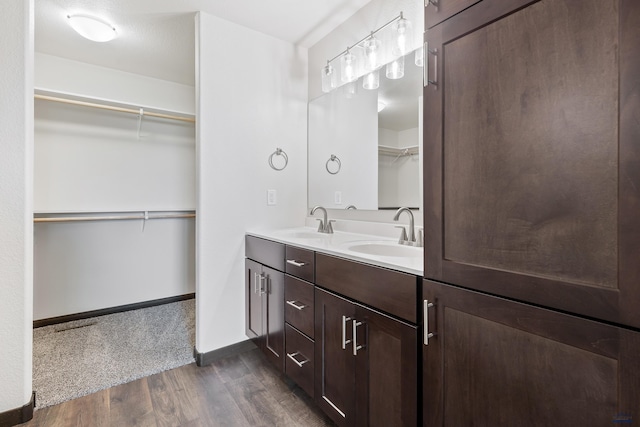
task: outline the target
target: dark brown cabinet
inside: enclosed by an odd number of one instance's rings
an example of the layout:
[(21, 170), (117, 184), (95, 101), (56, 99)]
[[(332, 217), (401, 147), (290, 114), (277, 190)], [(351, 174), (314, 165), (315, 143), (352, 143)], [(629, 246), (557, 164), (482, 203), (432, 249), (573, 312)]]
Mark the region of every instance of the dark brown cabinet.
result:
[(426, 345), (423, 336), (423, 418), (425, 426), (498, 426), (507, 425), (530, 426), (603, 426), (637, 420), (640, 415), (640, 365), (637, 358), (640, 353), (640, 333), (558, 312), (425, 280), (423, 291), (424, 300), (430, 304), (425, 322), (432, 336)]
[(418, 394), (418, 370), (417, 327), (398, 320), (316, 287), (315, 304), (315, 337), (316, 401), (338, 426), (415, 426), (418, 422), (417, 400)]
[(449, 18), (481, 0), (425, 0), (425, 27), (428, 29)]
[(430, 54), (425, 62), (432, 83), (424, 89), (425, 169), (425, 277), (597, 319), (640, 328), (640, 161), (640, 2), (633, 0), (481, 0), (430, 29), (426, 34)]
[(281, 370), (284, 370), (285, 356), (284, 305), (284, 273), (254, 260), (268, 262), (282, 268), (284, 257), (280, 257), (280, 262), (272, 260), (274, 252), (282, 251), (284, 256), (284, 245), (247, 236), (247, 255), (254, 259), (245, 259), (245, 332), (263, 351), (267, 358)]
[(285, 325), (286, 333), (285, 342), (287, 359), (285, 363), (285, 372), (292, 379), (310, 396), (314, 398), (315, 386), (314, 376), (315, 372), (314, 327), (314, 286), (313, 282), (315, 275), (315, 252), (287, 245), (285, 250), (286, 260), (285, 268), (287, 273), (285, 277)]

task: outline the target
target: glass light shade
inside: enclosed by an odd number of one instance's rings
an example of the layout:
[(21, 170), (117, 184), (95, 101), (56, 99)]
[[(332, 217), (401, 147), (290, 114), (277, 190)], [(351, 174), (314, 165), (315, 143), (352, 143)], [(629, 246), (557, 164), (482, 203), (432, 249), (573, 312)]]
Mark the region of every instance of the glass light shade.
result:
[(371, 90), (378, 89), (379, 87), (379, 72), (380, 71), (376, 70), (366, 74), (363, 78), (363, 88), (366, 89)]
[(97, 42), (106, 42), (114, 39), (117, 35), (116, 29), (109, 23), (99, 18), (86, 15), (67, 15), (67, 18), (70, 25), (78, 34), (90, 40)]
[(404, 57), (402, 56), (387, 64), (386, 69), (386, 77), (390, 79), (401, 79), (404, 75)]
[(413, 41), (413, 36), (412, 27), (411, 22), (402, 17), (393, 24), (392, 28), (394, 32), (395, 37), (395, 41), (393, 49), (393, 55), (404, 55), (411, 51), (411, 45)]
[(347, 83), (355, 81), (357, 78), (357, 60), (355, 55), (349, 52), (348, 48), (346, 52), (341, 58), (341, 78), (342, 82)]
[(363, 44), (366, 70), (374, 70), (380, 66), (379, 61), (380, 53), (381, 41), (372, 35), (363, 42)]
[(337, 87), (337, 79), (335, 69), (329, 64), (322, 68), (321, 72), (322, 92), (327, 93)]
[(424, 61), (424, 54), (423, 47), (421, 47), (415, 50), (415, 58), (414, 56), (415, 65), (419, 67), (423, 67)]
[(358, 85), (356, 81), (353, 81), (343, 85), (344, 95), (346, 98), (350, 99), (356, 96), (358, 92)]

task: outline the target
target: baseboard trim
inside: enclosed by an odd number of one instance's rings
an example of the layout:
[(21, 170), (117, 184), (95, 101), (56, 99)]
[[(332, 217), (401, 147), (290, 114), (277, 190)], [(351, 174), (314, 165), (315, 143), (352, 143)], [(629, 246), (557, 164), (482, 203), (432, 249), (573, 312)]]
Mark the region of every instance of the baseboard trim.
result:
[(15, 409), (0, 413), (0, 427), (9, 427), (24, 423), (32, 419), (36, 402), (36, 394), (33, 390), (31, 399), (28, 403), (21, 407)]
[(250, 340), (245, 340), (210, 352), (200, 353), (194, 348), (194, 356), (196, 361), (196, 365), (199, 367), (207, 366), (217, 360), (234, 355), (255, 349), (256, 345)]
[(80, 320), (99, 316), (123, 312), (144, 308), (152, 307), (175, 302), (187, 300), (195, 298), (195, 293), (191, 293), (182, 295), (147, 301), (125, 305), (90, 311), (55, 317), (45, 319), (35, 320), (33, 323), (33, 328), (37, 328), (76, 320)]

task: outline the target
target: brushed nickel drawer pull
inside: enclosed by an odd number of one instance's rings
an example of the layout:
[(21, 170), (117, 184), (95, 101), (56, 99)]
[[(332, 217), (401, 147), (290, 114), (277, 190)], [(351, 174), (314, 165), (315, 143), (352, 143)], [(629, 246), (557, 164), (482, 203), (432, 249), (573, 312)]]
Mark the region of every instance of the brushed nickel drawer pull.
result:
[(308, 358), (301, 361), (298, 361), (295, 357), (299, 355), (301, 353), (297, 352), (293, 352), (295, 353), (287, 353), (287, 357), (291, 359), (295, 364), (301, 368), (302, 368), (305, 363), (309, 362)]
[(429, 302), (427, 301), (429, 300), (424, 300), (423, 302), (424, 308), (423, 306), (424, 326), (424, 344), (426, 347), (429, 343), (429, 339), (435, 336), (435, 333), (430, 333), (429, 331), (428, 310), (429, 308), (434, 306), (434, 304)]
[(286, 301), (287, 304), (293, 307), (298, 310), (302, 310), (308, 306), (302, 305), (298, 305), (295, 300), (290, 300), (292, 301)]
[(302, 267), (306, 265), (307, 265), (307, 263), (301, 262), (299, 262), (295, 260), (286, 260), (287, 263), (293, 265), (297, 267)]
[(342, 317), (342, 349), (344, 350), (346, 349), (346, 345), (352, 341), (350, 340), (346, 340), (346, 325), (347, 321), (351, 320), (351, 318), (344, 315)]

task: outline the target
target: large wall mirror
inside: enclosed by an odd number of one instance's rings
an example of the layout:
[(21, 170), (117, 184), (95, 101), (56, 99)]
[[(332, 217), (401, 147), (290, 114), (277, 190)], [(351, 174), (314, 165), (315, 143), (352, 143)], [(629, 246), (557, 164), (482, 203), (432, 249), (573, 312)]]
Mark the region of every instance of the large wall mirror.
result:
[(422, 172), (420, 151), (422, 143), (422, 66), (416, 64), (414, 51), (404, 57), (404, 77), (396, 79), (386, 78), (384, 65), (380, 71), (379, 88), (374, 90), (362, 89), (362, 77), (353, 84), (344, 85), (311, 101), (309, 105), (308, 130), (308, 202), (310, 207), (318, 205), (333, 209), (348, 209), (371, 210), (396, 209), (403, 206), (418, 209), (422, 208)]

